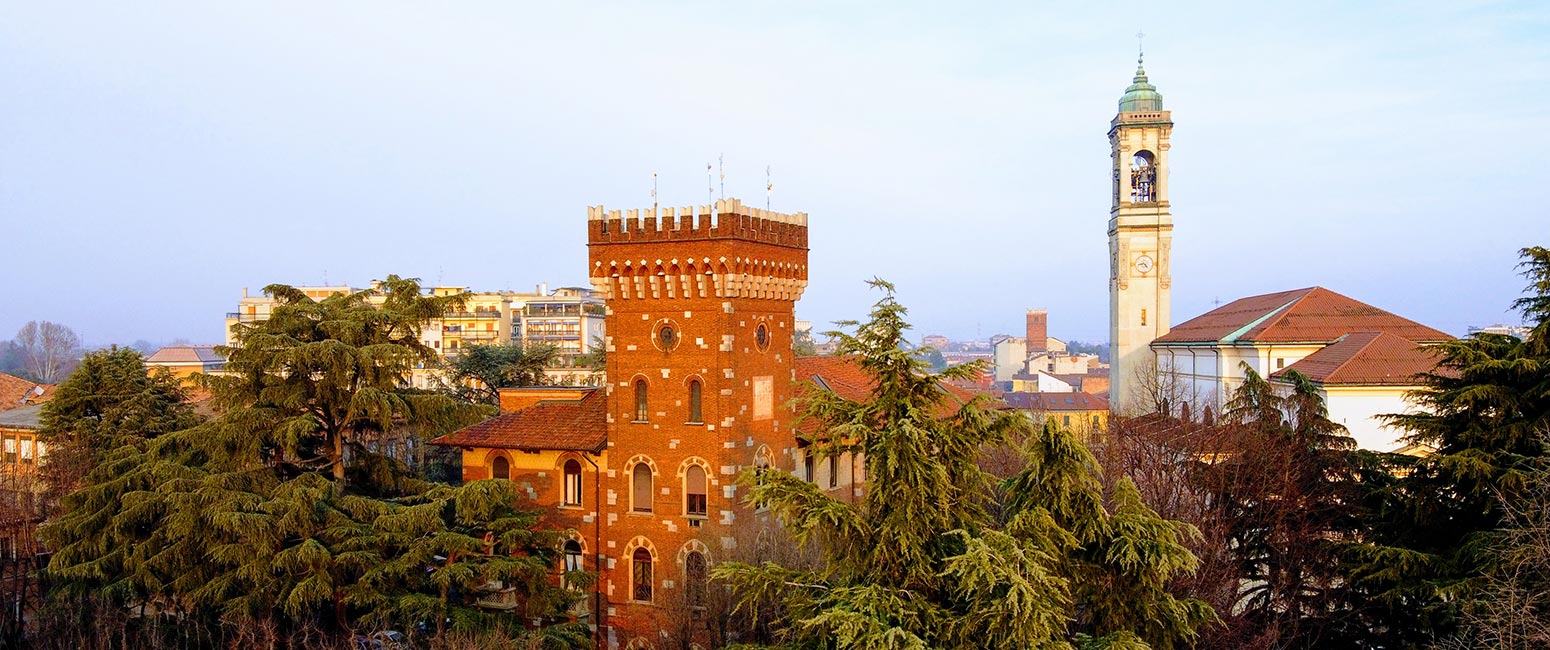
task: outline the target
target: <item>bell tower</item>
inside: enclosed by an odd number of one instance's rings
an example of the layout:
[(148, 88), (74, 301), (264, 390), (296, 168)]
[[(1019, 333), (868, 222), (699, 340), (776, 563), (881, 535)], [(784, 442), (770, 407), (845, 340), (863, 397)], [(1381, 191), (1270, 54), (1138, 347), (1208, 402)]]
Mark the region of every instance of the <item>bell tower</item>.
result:
[(1138, 56), (1138, 67), (1133, 81), (1119, 101), (1118, 113), (1112, 120), (1108, 131), (1112, 162), (1112, 198), (1108, 227), (1110, 262), (1110, 340), (1111, 364), (1110, 409), (1118, 415), (1139, 415), (1153, 409), (1141, 378), (1157, 371), (1150, 343), (1170, 330), (1171, 256), (1172, 223), (1169, 200), (1169, 153), (1172, 124), (1170, 112), (1163, 109), (1162, 96), (1150, 82)]

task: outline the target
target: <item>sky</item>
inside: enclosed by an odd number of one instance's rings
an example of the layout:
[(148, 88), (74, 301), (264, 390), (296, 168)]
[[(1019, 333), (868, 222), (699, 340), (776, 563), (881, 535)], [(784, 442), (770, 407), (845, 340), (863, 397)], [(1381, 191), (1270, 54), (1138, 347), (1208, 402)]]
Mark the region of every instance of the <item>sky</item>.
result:
[(768, 167), (773, 210), (810, 213), (810, 284), (796, 312), (819, 325), (862, 316), (878, 295), (864, 284), (875, 275), (895, 283), (918, 333), (965, 339), (1021, 332), (1026, 308), (1049, 309), (1051, 335), (1085, 342), (1107, 340), (1108, 125), (1135, 70), (1138, 31), (1145, 31), (1146, 69), (1172, 114), (1173, 318), (1178, 323), (1232, 299), (1317, 284), (1458, 335), (1469, 327), (1520, 320), (1508, 307), (1526, 283), (1515, 272), (1518, 248), (1550, 244), (1543, 130), (1550, 107), (1550, 4), (1537, 2), (1039, 3), (611, 3), (229, 2), (59, 3), (0, 0), (0, 339), (34, 318), (70, 324), (87, 343), (222, 339), (223, 317), (243, 294), (269, 284), (365, 283), (392, 274), (480, 290), (586, 285), (585, 207), (649, 208), (654, 171), (662, 205), (704, 204), (707, 163), (724, 160), (726, 195), (762, 207)]

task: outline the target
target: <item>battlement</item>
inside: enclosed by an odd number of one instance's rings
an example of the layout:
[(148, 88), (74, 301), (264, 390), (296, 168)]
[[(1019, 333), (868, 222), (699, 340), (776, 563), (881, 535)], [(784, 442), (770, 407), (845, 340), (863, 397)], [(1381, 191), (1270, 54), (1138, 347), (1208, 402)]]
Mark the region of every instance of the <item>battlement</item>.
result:
[(675, 208), (652, 208), (608, 211), (601, 205), (588, 207), (588, 244), (730, 239), (752, 241), (788, 247), (807, 249), (807, 213), (788, 214), (745, 206), (737, 199), (721, 199), (710, 205)]

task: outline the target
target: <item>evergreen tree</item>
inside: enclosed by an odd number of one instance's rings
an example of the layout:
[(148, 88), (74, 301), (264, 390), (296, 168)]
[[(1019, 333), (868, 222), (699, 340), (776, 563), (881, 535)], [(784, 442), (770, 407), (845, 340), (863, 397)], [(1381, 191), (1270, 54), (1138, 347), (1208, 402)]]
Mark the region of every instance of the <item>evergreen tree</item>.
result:
[(42, 408), (40, 438), (48, 447), (49, 452), (41, 461), (41, 471), (56, 498), (75, 489), (82, 478), (102, 461), (106, 454), (119, 447), (145, 441), (160, 435), (192, 426), (199, 421), (185, 401), (187, 395), (178, 382), (164, 369), (149, 373), (140, 354), (133, 349), (114, 347), (87, 354), (67, 380), (58, 386)]
[(1011, 521), (1003, 525), (988, 514), (993, 481), (976, 465), (981, 451), (1029, 428), (1026, 416), (989, 408), (982, 397), (955, 405), (943, 388), (943, 380), (973, 378), (983, 369), (973, 363), (930, 375), (919, 356), (904, 349), (905, 311), (893, 298), (891, 284), (872, 282), (889, 294), (875, 306), (867, 323), (840, 323), (855, 333), (836, 332), (839, 354), (848, 355), (875, 383), (869, 400), (850, 401), (814, 385), (802, 401), (803, 421), (822, 431), (809, 450), (820, 458), (845, 453), (861, 455), (865, 464), (865, 497), (856, 504), (833, 499), (808, 482), (780, 472), (748, 473), (741, 478), (755, 507), (767, 508), (803, 543), (816, 543), (826, 563), (822, 569), (802, 570), (775, 565), (722, 564), (713, 574), (734, 586), (744, 612), (763, 602), (779, 602), (782, 648), (978, 648), (990, 643), (1006, 647), (1168, 648), (1184, 645), (1211, 613), (1196, 601), (1179, 602), (1162, 591), (1171, 574), (1191, 569), (1193, 559), (1181, 543), (1188, 529), (1152, 515), (1124, 481), (1116, 486), (1112, 514), (1105, 506), (1095, 461), (1071, 433), (1049, 425), (1030, 444), (1027, 470), (1009, 483)]
[(530, 347), (515, 342), (506, 344), (475, 345), (464, 348), (458, 356), (448, 362), (448, 389), (452, 394), (465, 401), (493, 405), (499, 404), (499, 389), (526, 386), (544, 385), (551, 382), (544, 371), (557, 361), (558, 348), (551, 345), (535, 345)]
[(1381, 496), (1381, 514), (1349, 575), (1352, 583), (1367, 589), (1384, 608), (1390, 647), (1418, 647), (1454, 632), (1462, 609), (1469, 606), (1490, 569), (1493, 542), (1504, 521), (1504, 505), (1517, 501), (1546, 464), (1546, 432), (1550, 430), (1550, 248), (1532, 247), (1521, 250), (1523, 274), (1530, 280), (1525, 296), (1514, 303), (1533, 327), (1526, 339), (1486, 333), (1436, 344), (1437, 369), (1423, 376), (1424, 388), (1411, 396), (1417, 412), (1389, 417), (1391, 422), (1409, 431), (1409, 441), (1437, 448), (1435, 453), (1406, 467), (1406, 473)]
[[(405, 388), (410, 370), (432, 353), (419, 342), (419, 327), (455, 304), (454, 300), (423, 296), (416, 281), (390, 276), (381, 286), (380, 306), (367, 291), (315, 300), (281, 284), (265, 288), (278, 302), (270, 319), (237, 327), (238, 346), (226, 350), (230, 375), (208, 378), (220, 416), (198, 426), (131, 441), (107, 451), (83, 488), (67, 497), (63, 514), (39, 533), (55, 552), (48, 568), (64, 593), (105, 595), (111, 606), (148, 608), (193, 627), (221, 630), (244, 626), (277, 629), (298, 646), (309, 634), (338, 639), (354, 630), (428, 627), (438, 640), (451, 629), (519, 633), (524, 620), (554, 620), (576, 596), (548, 583), (558, 557), (558, 534), (532, 531), (535, 515), (515, 510), (516, 496), (507, 481), (480, 481), (456, 488), (425, 483), (400, 463), (370, 452), (363, 441), (399, 426), (429, 437), (478, 420), (487, 409)], [(530, 608), (519, 617), (480, 613), (471, 600), (498, 588), (513, 588)], [(584, 627), (569, 623), (545, 632), (586, 646)]]

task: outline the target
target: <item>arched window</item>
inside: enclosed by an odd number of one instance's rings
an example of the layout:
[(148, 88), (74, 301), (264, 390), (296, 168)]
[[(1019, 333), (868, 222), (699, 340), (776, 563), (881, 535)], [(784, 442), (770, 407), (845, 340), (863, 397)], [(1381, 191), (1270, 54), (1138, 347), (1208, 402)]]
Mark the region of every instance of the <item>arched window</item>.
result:
[(689, 423), (699, 423), (703, 422), (702, 415), (702, 395), (703, 391), (701, 382), (697, 379), (689, 381)]
[(803, 450), (803, 467), (805, 475), (804, 478), (810, 482), (816, 484), (817, 480), (815, 466), (815, 460), (814, 456), (810, 450)]
[(496, 456), (492, 462), (492, 474), (493, 478), (502, 479), (510, 479), (510, 462), (503, 456)]
[(632, 594), (633, 600), (648, 602), (652, 600), (653, 583), (652, 558), (651, 553), (645, 548), (637, 548), (632, 555), (632, 579), (633, 587)]
[(684, 565), (685, 571), (685, 596), (687, 604), (692, 607), (703, 607), (705, 603), (708, 569), (706, 559), (700, 551), (690, 551), (685, 557)]
[(572, 573), (584, 571), (583, 558), (583, 552), (580, 542), (573, 540), (567, 540), (564, 544), (563, 548), (564, 554), (564, 570), (567, 575), (565, 581), (566, 587), (575, 588), (568, 576)]
[(830, 488), (834, 488), (838, 487), (839, 471), (838, 460), (838, 455), (831, 455), (828, 459), (828, 483)]
[(632, 512), (652, 512), (653, 482), (652, 469), (645, 463), (637, 463), (633, 469), (632, 480)]
[(582, 476), (580, 463), (571, 458), (564, 465), (564, 505), (582, 505)]
[(708, 511), (707, 506), (707, 478), (704, 469), (698, 465), (690, 465), (687, 469), (685, 475), (685, 493), (686, 497), (685, 512), (686, 516), (706, 516)]
[(648, 420), (647, 386), (645, 380), (636, 380), (634, 389), (635, 405), (635, 415), (634, 420), (638, 422), (644, 422)]
[(1142, 150), (1133, 155), (1131, 170), (1132, 202), (1153, 202), (1157, 201), (1155, 190), (1156, 173), (1154, 156), (1148, 151)]

